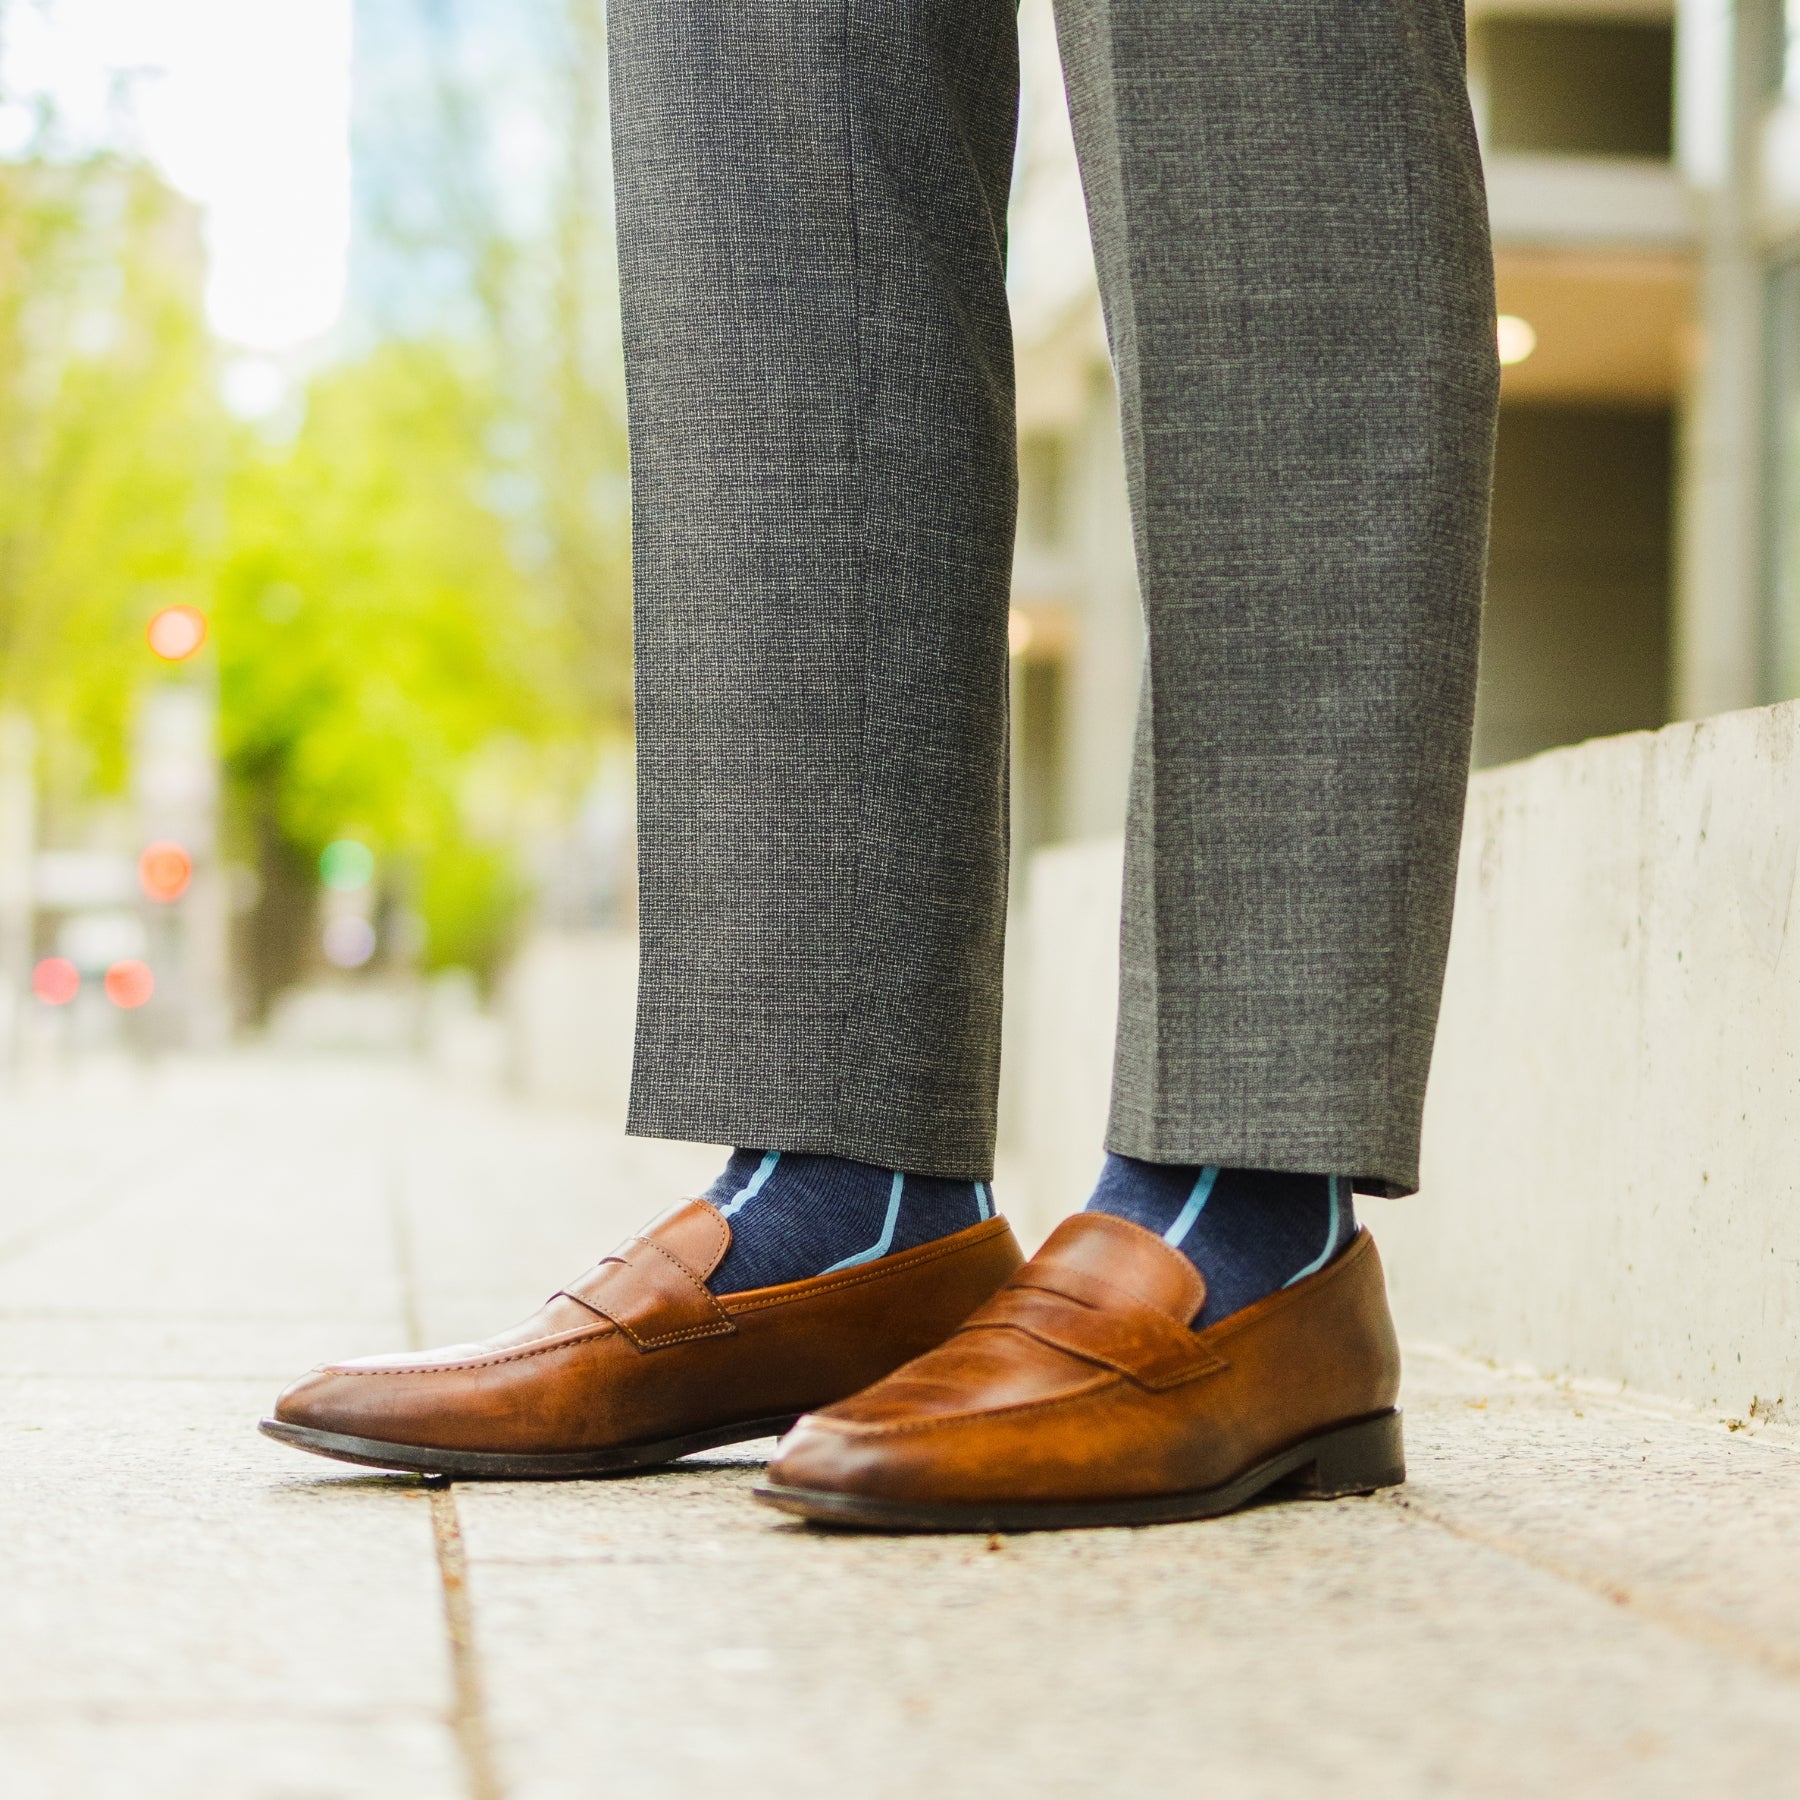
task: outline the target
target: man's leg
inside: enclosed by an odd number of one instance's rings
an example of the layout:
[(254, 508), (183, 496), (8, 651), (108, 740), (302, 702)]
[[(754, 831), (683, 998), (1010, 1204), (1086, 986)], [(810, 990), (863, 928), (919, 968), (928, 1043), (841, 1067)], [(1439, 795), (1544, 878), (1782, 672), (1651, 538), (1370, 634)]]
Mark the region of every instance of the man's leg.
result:
[(804, 1515), (852, 1523), (983, 1529), (1201, 1516), (1291, 1477), (1313, 1493), (1359, 1491), (1401, 1478), (1397, 1352), (1372, 1244), (1355, 1230), (1348, 1189), (1409, 1193), (1448, 933), (1469, 746), (1497, 372), (1485, 204), (1462, 67), (1462, 0), (1059, 0), (1060, 30), (1119, 386), (1148, 649), (1129, 821), (1119, 1031), (1108, 1163), (1091, 1210), (1066, 1223), (971, 1330), (786, 1440), (764, 1497)]
[(621, 264), (633, 469), (642, 949), (632, 1131), (839, 1158), (913, 1174), (985, 1180), (991, 1173), (997, 1081), (1007, 822), (1006, 626), (1016, 492), (1012, 360), (1002, 261), (1018, 87), (1012, 0), (615, 0), (610, 10)]
[(1015, 495), (1011, 349), (1002, 273), (1018, 64), (1011, 0), (612, 0), (613, 104), (634, 492), (643, 957), (632, 1129), (739, 1146), (706, 1198), (682, 1202), (515, 1329), (474, 1348), (325, 1367), (287, 1390), (265, 1430), (325, 1456), (457, 1475), (610, 1473), (781, 1428), (935, 1346), (1006, 1281), (1021, 1259), (986, 1187), (993, 1152), (1006, 851), (1006, 623)]
[(1062, 0), (1062, 36), (1123, 405), (1149, 647), (1133, 781), (1110, 1157), (1092, 1205), (1164, 1234), (1208, 1277), (1207, 1324), (1325, 1263), (1355, 1236), (1349, 1187), (1402, 1194), (1416, 1187), (1419, 1124), (1447, 938), (1468, 757), (1496, 374), (1486, 217), (1461, 65), (1462, 8), (1452, 0), (1393, 0), (1332, 6), (1208, 0), (1201, 32), (1193, 8), (1119, 0)]
[(997, 1085), (1007, 822), (1006, 628), (1016, 493), (1011, 345), (1002, 264), (1017, 96), (1017, 42), (1010, 0), (615, 1), (612, 25), (621, 263), (634, 490), (642, 968), (630, 1130), (740, 1146), (708, 1194), (735, 1232), (715, 1292), (808, 1277), (941, 1238), (987, 1217)]
[(1378, 1194), (1415, 1189), (1419, 1123), (1447, 943), (1469, 751), (1497, 382), (1491, 264), (1481, 174), (1462, 68), (1462, 0), (1060, 0), (1061, 35), (1122, 400), (1136, 542), (1149, 642), (1133, 780), (1111, 1149), (1142, 1160), (1337, 1173)]

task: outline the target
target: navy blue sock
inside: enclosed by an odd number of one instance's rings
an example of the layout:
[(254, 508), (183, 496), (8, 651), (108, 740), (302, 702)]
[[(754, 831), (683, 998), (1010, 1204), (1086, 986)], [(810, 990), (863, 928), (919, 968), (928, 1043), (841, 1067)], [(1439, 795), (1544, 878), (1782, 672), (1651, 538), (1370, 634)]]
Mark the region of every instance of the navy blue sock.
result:
[(912, 1175), (835, 1157), (738, 1149), (704, 1196), (730, 1220), (733, 1242), (708, 1285), (720, 1295), (793, 1281), (869, 1262), (965, 1229), (994, 1214), (989, 1184)]
[(1147, 1162), (1110, 1153), (1086, 1209), (1119, 1216), (1152, 1230), (1184, 1253), (1205, 1278), (1208, 1293), (1195, 1329), (1207, 1327), (1325, 1265), (1347, 1246), (1357, 1231), (1350, 1181), (1343, 1177)]

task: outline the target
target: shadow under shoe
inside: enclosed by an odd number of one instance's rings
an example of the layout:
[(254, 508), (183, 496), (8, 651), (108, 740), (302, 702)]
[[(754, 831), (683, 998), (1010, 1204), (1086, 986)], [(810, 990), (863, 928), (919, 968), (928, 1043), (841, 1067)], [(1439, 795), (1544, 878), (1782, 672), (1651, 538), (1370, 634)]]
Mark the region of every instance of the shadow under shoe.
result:
[(482, 1343), (323, 1365), (284, 1390), (262, 1431), (296, 1448), (366, 1466), (467, 1478), (561, 1478), (629, 1473), (702, 1449), (786, 1431), (801, 1414), (839, 1401), (942, 1342), (1021, 1265), (1021, 1254), (1005, 1219), (995, 1217), (949, 1237), (836, 1274), (715, 1297), (706, 1284), (730, 1245), (730, 1225), (711, 1204), (692, 1198), (672, 1207), (522, 1324)]
[(1205, 1302), (1204, 1280), (1187, 1258), (1138, 1224), (1087, 1212), (1062, 1222), (1038, 1254), (941, 1346), (852, 1398), (802, 1420), (778, 1448), (757, 1498), (815, 1523), (890, 1530), (986, 1532), (1167, 1522), (1223, 1514), (1274, 1488), (1322, 1498), (1398, 1484), (1405, 1476), (1398, 1398), (1400, 1359), (1378, 1254), (1366, 1229), (1327, 1267), (1197, 1333), (1189, 1327)]

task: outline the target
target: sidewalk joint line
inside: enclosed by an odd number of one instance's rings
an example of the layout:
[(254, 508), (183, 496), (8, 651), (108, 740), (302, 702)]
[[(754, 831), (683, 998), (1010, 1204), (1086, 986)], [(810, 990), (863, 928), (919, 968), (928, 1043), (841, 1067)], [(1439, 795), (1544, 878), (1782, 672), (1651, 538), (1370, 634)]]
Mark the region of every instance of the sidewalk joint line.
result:
[(463, 1763), (470, 1800), (504, 1800), (487, 1726), (483, 1691), (474, 1644), (473, 1618), (468, 1587), (466, 1554), (452, 1485), (446, 1483), (427, 1490), (449, 1641), (453, 1689), (453, 1709), (450, 1722)]
[[(505, 1800), (487, 1724), (484, 1695), (475, 1643), (466, 1554), (452, 1483), (446, 1482), (425, 1485), (442, 1597), (452, 1684), (452, 1701), (448, 1720), (463, 1767), (468, 1800)], [(418, 1301), (412, 1240), (403, 1199), (403, 1180), (397, 1164), (391, 1164), (385, 1184), (404, 1329), (411, 1349), (426, 1348)]]
[(1621, 1580), (1613, 1580), (1533, 1547), (1517, 1534), (1469, 1525), (1450, 1517), (1400, 1488), (1375, 1496), (1387, 1509), (1418, 1519), (1459, 1540), (1526, 1564), (1564, 1583), (1579, 1588), (1677, 1636), (1683, 1637), (1791, 1682), (1800, 1682), (1800, 1654), (1725, 1620), (1646, 1597)]

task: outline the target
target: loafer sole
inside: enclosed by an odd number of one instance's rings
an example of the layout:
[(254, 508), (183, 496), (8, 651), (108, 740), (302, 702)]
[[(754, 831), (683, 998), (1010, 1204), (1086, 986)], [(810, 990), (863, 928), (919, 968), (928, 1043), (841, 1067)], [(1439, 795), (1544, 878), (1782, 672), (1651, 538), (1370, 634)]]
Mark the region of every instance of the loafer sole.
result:
[(465, 1479), (546, 1480), (623, 1475), (654, 1468), (699, 1451), (784, 1433), (797, 1421), (794, 1415), (739, 1422), (664, 1440), (585, 1451), (535, 1454), (446, 1449), (373, 1440), (265, 1418), (258, 1427), (265, 1435), (298, 1449), (339, 1461), (375, 1468)]
[(771, 1483), (753, 1489), (757, 1500), (816, 1525), (887, 1532), (982, 1533), (1148, 1525), (1196, 1520), (1227, 1514), (1274, 1488), (1300, 1498), (1327, 1499), (1367, 1493), (1401, 1483), (1406, 1479), (1400, 1409), (1389, 1409), (1303, 1440), (1218, 1488), (1176, 1494), (1076, 1502), (913, 1502)]

